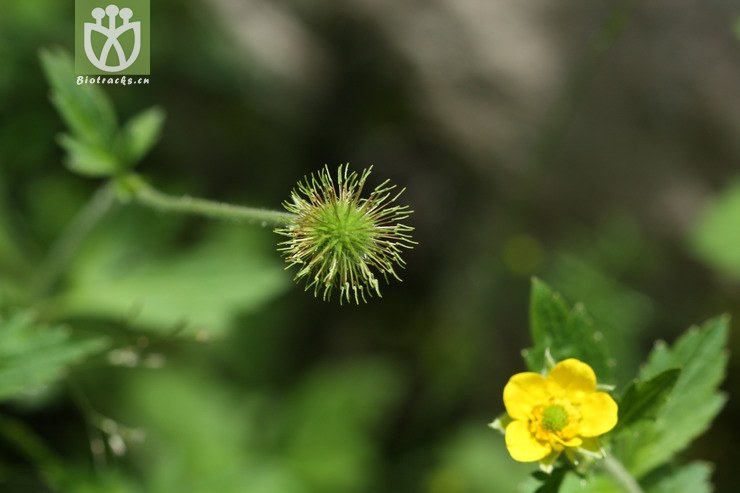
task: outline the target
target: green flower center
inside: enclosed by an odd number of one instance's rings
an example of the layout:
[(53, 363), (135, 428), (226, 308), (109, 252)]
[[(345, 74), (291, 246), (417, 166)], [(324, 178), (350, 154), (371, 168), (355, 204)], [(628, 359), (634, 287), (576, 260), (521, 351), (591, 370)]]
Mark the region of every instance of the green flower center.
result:
[(562, 430), (567, 424), (569, 420), (569, 416), (566, 410), (561, 405), (551, 405), (544, 409), (541, 423), (544, 428), (550, 431), (554, 432)]
[(329, 204), (317, 214), (316, 219), (315, 233), (319, 251), (328, 248), (336, 254), (340, 255), (343, 253), (350, 256), (354, 260), (369, 252), (372, 248), (371, 235), (375, 226), (370, 218), (355, 203), (341, 203)]

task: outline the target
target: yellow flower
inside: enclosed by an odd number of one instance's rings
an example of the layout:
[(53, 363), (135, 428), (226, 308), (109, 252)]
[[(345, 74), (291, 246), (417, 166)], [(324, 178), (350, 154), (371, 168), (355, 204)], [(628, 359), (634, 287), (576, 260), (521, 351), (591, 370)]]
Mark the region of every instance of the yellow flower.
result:
[(556, 364), (546, 377), (534, 372), (525, 372), (514, 375), (504, 388), (503, 397), (507, 413), (511, 421), (505, 426), (505, 440), (508, 451), (514, 460), (522, 462), (541, 461), (547, 470), (563, 450), (577, 449), (598, 452), (600, 448), (595, 438), (611, 430), (617, 423), (617, 404), (608, 393), (597, 391), (595, 373), (590, 366), (576, 359), (567, 359)]

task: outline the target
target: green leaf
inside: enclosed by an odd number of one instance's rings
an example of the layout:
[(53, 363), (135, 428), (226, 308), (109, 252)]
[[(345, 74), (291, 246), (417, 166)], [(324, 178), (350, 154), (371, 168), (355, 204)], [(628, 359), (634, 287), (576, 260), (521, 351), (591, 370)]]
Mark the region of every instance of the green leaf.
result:
[(137, 114), (128, 121), (121, 130), (120, 137), (120, 144), (123, 155), (122, 159), (127, 166), (132, 166), (142, 159), (150, 150), (159, 139), (165, 119), (165, 113), (160, 107), (152, 107)]
[(535, 278), (532, 282), (532, 290), (530, 302), (530, 327), (534, 346), (526, 351), (525, 359), (529, 368), (533, 371), (539, 372), (543, 367), (545, 353), (548, 349), (556, 361), (571, 358), (576, 358), (590, 365), (596, 373), (600, 381), (609, 381), (613, 373), (601, 333), (595, 330), (592, 322), (583, 306), (579, 304), (570, 309), (558, 293), (552, 291), (544, 282)]
[(40, 55), (43, 67), (52, 89), (51, 100), (73, 135), (63, 135), (60, 142), (68, 153), (67, 164), (71, 170), (81, 175), (94, 177), (111, 176), (140, 161), (159, 139), (164, 121), (164, 111), (157, 107), (150, 108), (134, 116), (119, 130), (116, 114), (109, 98), (99, 86), (85, 84), (77, 85), (71, 57), (65, 51), (53, 51), (43, 50)]
[(0, 323), (0, 400), (22, 397), (31, 394), (61, 378), (67, 369), (93, 354), (98, 353), (108, 347), (107, 340), (100, 338), (77, 340), (70, 339), (69, 330), (64, 327), (51, 327), (37, 326), (30, 316), (22, 314)]
[(77, 86), (74, 71), (73, 60), (67, 52), (60, 50), (54, 51), (42, 50), (40, 55), (43, 68), (51, 87), (51, 99), (63, 119), (77, 139), (87, 144), (93, 144), (110, 148), (117, 131), (117, 121), (114, 109), (109, 99), (99, 86), (85, 84)]
[(643, 419), (655, 419), (659, 410), (665, 403), (671, 391), (675, 385), (681, 372), (678, 368), (666, 370), (643, 382), (636, 380), (629, 385), (619, 403), (619, 412), (618, 427), (623, 428)]
[(170, 367), (152, 372), (135, 372), (127, 379), (122, 390), (126, 416), (147, 430), (147, 440), (141, 445), (132, 449), (131, 454), (143, 470), (144, 490), (150, 493), (190, 492), (195, 493), (306, 493), (306, 489), (298, 482), (289, 467), (269, 452), (269, 441), (278, 416), (270, 415), (265, 397), (247, 390), (226, 387), (222, 378), (193, 368), (190, 361), (176, 368)]
[(698, 257), (724, 276), (731, 276), (736, 279), (740, 279), (740, 234), (740, 183), (740, 179), (735, 179), (726, 189), (715, 197), (705, 209), (695, 226), (689, 239), (692, 249)]
[(655, 265), (658, 254), (645, 233), (633, 218), (617, 215), (606, 217), (598, 227), (582, 231), (574, 230), (565, 243), (549, 255), (550, 259), (545, 278), (567, 299), (579, 300), (586, 306), (596, 326), (604, 336), (604, 342), (609, 351), (609, 356), (619, 364), (614, 367), (614, 383), (625, 385), (634, 377), (634, 368), (639, 365), (637, 348), (641, 333), (648, 328), (654, 309), (652, 300), (622, 280), (632, 278)]
[[(213, 229), (216, 233), (196, 246), (172, 252), (161, 240), (153, 240), (156, 229), (166, 227), (160, 219), (140, 214), (135, 210), (127, 210), (112, 218), (99, 229), (97, 236), (89, 238), (70, 272), (69, 286), (57, 301), (58, 316), (77, 316), (102, 318), (126, 323), (134, 327), (187, 336), (222, 336), (233, 324), (236, 315), (255, 311), (287, 289), (289, 280), (265, 232), (257, 229), (234, 229), (219, 225)], [(143, 238), (142, 231), (148, 231)]]
[(68, 153), (66, 161), (67, 166), (73, 171), (83, 176), (98, 177), (109, 176), (115, 174), (119, 166), (117, 158), (111, 154), (108, 150), (98, 144), (84, 142), (64, 134), (59, 137), (59, 143)]
[(615, 452), (629, 470), (638, 478), (667, 462), (688, 446), (690, 442), (706, 430), (724, 405), (726, 396), (717, 390), (724, 376), (728, 357), (726, 349), (728, 334), (729, 317), (723, 316), (706, 321), (700, 328), (694, 327), (681, 336), (673, 346), (669, 347), (664, 343), (658, 343), (651, 353), (648, 362), (641, 373), (641, 379), (648, 380), (672, 368), (678, 367), (682, 370), (667, 401), (657, 412), (655, 420), (635, 423), (628, 433), (619, 434), (615, 442)]
[(711, 493), (713, 489), (710, 481), (712, 470), (711, 464), (699, 462), (695, 462), (672, 470), (667, 473), (660, 474), (656, 479), (651, 477), (645, 489), (645, 493)]

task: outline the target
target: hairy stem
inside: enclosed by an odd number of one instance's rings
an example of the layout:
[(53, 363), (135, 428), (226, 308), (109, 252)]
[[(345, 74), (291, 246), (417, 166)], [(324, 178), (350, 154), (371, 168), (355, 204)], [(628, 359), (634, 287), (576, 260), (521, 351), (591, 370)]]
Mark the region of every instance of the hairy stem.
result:
[(234, 205), (186, 196), (174, 196), (163, 193), (149, 185), (136, 176), (128, 176), (122, 184), (126, 192), (130, 194), (133, 200), (143, 205), (160, 211), (193, 214), (217, 219), (255, 223), (278, 226), (287, 224), (296, 218), (296, 215), (285, 212)]
[(112, 187), (106, 184), (97, 191), (80, 211), (58, 238), (51, 248), (47, 256), (42, 262), (38, 270), (39, 273), (31, 291), (37, 296), (42, 296), (52, 289), (61, 276), (84, 239), (114, 203), (115, 194)]
[(627, 493), (645, 493), (637, 481), (617, 459), (610, 454), (607, 454), (602, 462), (604, 468), (622, 489)]

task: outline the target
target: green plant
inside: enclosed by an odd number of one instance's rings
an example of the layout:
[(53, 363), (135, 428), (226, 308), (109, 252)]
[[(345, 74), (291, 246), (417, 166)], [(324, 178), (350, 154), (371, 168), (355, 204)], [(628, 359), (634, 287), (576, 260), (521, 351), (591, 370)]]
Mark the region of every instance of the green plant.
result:
[(390, 195), (395, 187), (384, 182), (365, 198), (361, 195), (371, 169), (358, 174), (349, 170), (349, 165), (339, 166), (335, 182), (328, 167), (303, 182), (284, 205), (288, 213), (217, 202), (186, 196), (170, 196), (154, 188), (132, 170), (158, 141), (164, 122), (164, 112), (156, 107), (143, 111), (122, 125), (118, 124), (114, 109), (104, 92), (94, 85), (75, 86), (71, 59), (66, 53), (46, 51), (41, 54), (44, 69), (52, 86), (51, 99), (71, 132), (61, 135), (59, 141), (67, 152), (66, 164), (70, 170), (82, 176), (106, 178), (107, 182), (82, 213), (52, 254), (37, 288), (38, 293), (46, 292), (57, 279), (79, 242), (116, 199), (121, 202), (135, 202), (156, 210), (199, 215), (224, 220), (278, 226), (277, 232), (289, 238), (280, 245), (289, 265), (298, 267), (296, 280), (305, 279), (307, 288), (329, 300), (335, 290), (339, 291), (339, 299), (358, 303), (374, 295), (380, 296), (378, 274), (387, 282), (390, 277), (400, 279), (394, 269), (405, 266), (401, 254), (415, 244), (409, 235), (413, 228), (401, 223), (413, 212), (406, 206), (393, 205), (403, 191)]
[[(447, 273), (433, 313), (418, 313), (419, 326), (440, 328), (436, 333), (397, 330), (419, 347), (401, 347), (402, 360), (388, 354), (367, 356), (342, 339), (337, 358), (317, 365), (291, 350), (314, 336), (301, 318), (291, 335), (285, 308), (267, 309), (290, 285), (266, 231), (244, 225), (272, 226), (282, 238), (277, 247), (299, 282), (316, 297), (356, 303), (380, 294), (380, 281), (398, 277), (405, 251), (415, 246), (406, 220), (412, 211), (397, 202), (402, 192), (385, 182), (369, 190), (369, 171), (324, 168), (304, 178), (284, 203), (285, 211), (265, 210), (163, 193), (134, 170), (160, 139), (165, 112), (152, 107), (121, 124), (106, 93), (94, 85), (75, 85), (70, 59), (64, 53), (44, 51), (41, 58), (52, 87), (52, 99), (69, 131), (58, 140), (65, 150), (70, 182), (103, 181), (44, 256), (26, 251), (13, 235), (12, 212), (0, 210), (0, 452), (7, 447), (11, 460), (0, 454), (0, 491), (29, 491), (153, 493), (192, 492), (312, 493), (425, 490), (429, 493), (509, 491), (563, 492), (698, 493), (710, 491), (710, 464), (681, 461), (677, 456), (708, 427), (726, 400), (718, 389), (726, 368), (728, 317), (715, 318), (681, 336), (672, 346), (658, 342), (639, 372), (634, 371), (636, 334), (648, 323), (649, 302), (628, 287), (619, 263), (609, 264), (615, 250), (640, 255), (634, 231), (624, 225), (583, 241), (587, 248), (555, 255), (553, 279), (566, 295), (588, 289), (587, 304), (603, 323), (595, 324), (581, 304), (571, 306), (539, 279), (532, 283), (530, 317), (533, 346), (523, 354), (527, 370), (511, 380), (528, 382), (513, 400), (503, 396), (509, 413), (495, 422), (508, 439), (492, 441), (475, 416), (436, 434), (430, 430), (465, 397), (465, 386), (487, 356), (475, 327), (489, 315), (488, 291), (476, 285), (488, 281), (508, 290), (507, 279), (498, 280), (493, 255)], [(730, 239), (738, 203), (732, 199), (709, 210), (693, 239), (697, 254), (724, 272), (736, 272), (737, 259)], [(55, 412), (55, 404), (66, 399), (80, 412), (75, 417), (88, 436), (47, 437), (26, 414)], [(527, 236), (511, 243), (508, 254), (523, 270), (534, 269), (523, 249), (535, 250), (540, 262), (547, 257), (537, 239)], [(408, 456), (393, 449), (409, 437), (396, 432), (404, 426), (423, 437)], [(221, 220), (184, 231), (178, 228), (183, 212)], [(55, 201), (34, 194), (42, 215), (54, 215)], [(528, 462), (540, 461), (542, 470), (528, 477)], [(416, 412), (408, 396), (425, 393)], [(401, 485), (387, 483), (405, 474), (413, 479)], [(409, 365), (406, 355), (418, 349), (418, 360)], [(472, 292), (479, 297), (477, 306), (465, 302)], [(18, 458), (35, 469), (14, 468)], [(516, 459), (528, 461), (511, 465), (506, 446)], [(101, 388), (102, 402), (88, 394)], [(629, 338), (612, 329), (626, 326)], [(385, 456), (395, 452), (399, 465)]]
[[(659, 341), (635, 378), (619, 393), (618, 408), (606, 404), (612, 399), (602, 392), (596, 392), (596, 376), (600, 383), (610, 383), (615, 362), (608, 356), (608, 349), (582, 306), (569, 307), (560, 295), (536, 278), (531, 286), (530, 325), (534, 346), (525, 352), (524, 358), (531, 371), (513, 376), (503, 393), (508, 411), (490, 425), (506, 434), (509, 450), (516, 460), (528, 462), (539, 461), (543, 472), (535, 475), (542, 483), (537, 492), (614, 492), (637, 493), (654, 492), (692, 493), (712, 491), (709, 481), (710, 466), (705, 463), (676, 464), (675, 456), (706, 430), (723, 406), (726, 398), (718, 389), (726, 368), (729, 317), (724, 316), (709, 320), (700, 326), (691, 328), (671, 346)], [(561, 400), (567, 409), (557, 427), (550, 426), (532, 405), (542, 402), (550, 409), (562, 410)], [(568, 420), (574, 421), (574, 429), (561, 437)], [(606, 432), (601, 444), (591, 438)], [(605, 391), (615, 391), (613, 385), (600, 387)], [(564, 365), (575, 368), (570, 373), (564, 372)], [(591, 400), (589, 392), (604, 398)], [(578, 438), (578, 429), (585, 438)]]

